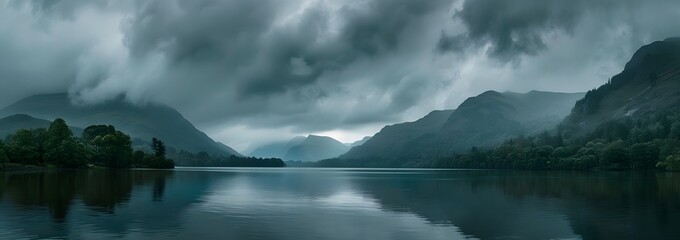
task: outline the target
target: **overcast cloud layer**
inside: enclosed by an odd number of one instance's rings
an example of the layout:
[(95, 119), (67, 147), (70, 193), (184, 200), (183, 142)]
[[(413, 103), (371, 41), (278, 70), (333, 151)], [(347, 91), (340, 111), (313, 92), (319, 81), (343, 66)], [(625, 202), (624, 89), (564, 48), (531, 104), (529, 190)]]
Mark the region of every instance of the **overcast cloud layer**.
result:
[(525, 92), (532, 89), (571, 92), (588, 90), (599, 85), (621, 69), (632, 53), (642, 45), (680, 34), (680, 1), (674, 0), (470, 0), (466, 1), (444, 0), (248, 0), (159, 0), (155, 1), (113, 0), (108, 1), (70, 0), (0, 0), (0, 107), (32, 94), (68, 91), (76, 103), (93, 104), (123, 95), (132, 102), (158, 101), (175, 107), (200, 128), (216, 139), (241, 150), (252, 144), (314, 133), (328, 134), (347, 142), (374, 133), (386, 124), (416, 119), (435, 109), (454, 108), (466, 98), (490, 89)]

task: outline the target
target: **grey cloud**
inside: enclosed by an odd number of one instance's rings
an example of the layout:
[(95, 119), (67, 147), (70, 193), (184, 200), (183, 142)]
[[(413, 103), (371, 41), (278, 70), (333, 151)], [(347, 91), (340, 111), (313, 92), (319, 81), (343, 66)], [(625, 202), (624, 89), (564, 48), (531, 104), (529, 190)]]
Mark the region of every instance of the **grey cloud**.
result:
[[(587, 18), (592, 17), (602, 25), (621, 26), (629, 25), (635, 31), (641, 31), (636, 37), (641, 37), (642, 33), (653, 31), (654, 27), (649, 25), (636, 26), (637, 22), (654, 14), (649, 8), (657, 8), (663, 11), (661, 6), (679, 7), (676, 1), (668, 0), (575, 0), (570, 1), (554, 0), (535, 1), (531, 0), (508, 0), (504, 1), (486, 0), (465, 0), (460, 9), (456, 11), (453, 17), (453, 21), (460, 21), (465, 27), (465, 33), (453, 34), (443, 32), (437, 48), (441, 52), (462, 52), (468, 48), (481, 48), (489, 45), (488, 55), (502, 61), (514, 60), (524, 55), (533, 56), (545, 51), (550, 37), (557, 32), (572, 34), (575, 27)], [(664, 16), (659, 16), (659, 22), (650, 24), (660, 24)]]
[(467, 33), (451, 36), (444, 33), (438, 45), (439, 50), (445, 51), (450, 50), (459, 50), (465, 46), (470, 45), (478, 47), (491, 44), (488, 54), (502, 60), (507, 60), (521, 54), (534, 55), (547, 48), (543, 39), (545, 32), (550, 30), (571, 31), (579, 17), (583, 12), (584, 1), (580, 0), (567, 1), (559, 0), (546, 0), (542, 1), (522, 0), (497, 1), (492, 0), (466, 0), (460, 10), (456, 11), (454, 18), (461, 21), (465, 25)]
[[(134, 54), (144, 54), (155, 51), (160, 51), (169, 58), (171, 69), (175, 66), (209, 67), (215, 74), (204, 81), (234, 81), (240, 95), (248, 97), (260, 94), (277, 94), (314, 83), (325, 71), (339, 71), (359, 58), (379, 56), (397, 49), (403, 37), (405, 26), (442, 6), (446, 6), (449, 1), (389, 1), (377, 0), (343, 6), (334, 20), (328, 9), (319, 4), (313, 4), (302, 11), (296, 24), (281, 25), (281, 8), (290, 2), (260, 0), (256, 1), (153, 1), (144, 5), (125, 25), (126, 44)], [(306, 63), (306, 74), (296, 74), (290, 64), (295, 58)]]
[[(67, 91), (78, 101), (94, 103), (122, 95), (133, 101), (159, 101), (176, 107), (190, 120), (203, 129), (233, 129), (240, 134), (256, 129), (284, 129), (291, 135), (334, 130), (349, 131), (414, 119), (434, 109), (453, 108), (467, 97), (489, 89), (523, 91), (532, 89), (582, 91), (599, 84), (616, 71), (621, 62), (642, 44), (679, 34), (677, 28), (679, 2), (672, 0), (576, 0), (572, 1), (552, 0), (541, 1), (519, 0), (351, 0), (341, 1), (319, 0), (220, 0), (148, 0), (106, 0), (102, 1), (68, 0), (36, 1), (0, 0), (0, 104), (4, 105), (31, 94)], [(522, 62), (508, 67), (504, 63), (518, 59)]]
[[(321, 1), (307, 1), (305, 7), (291, 10), (284, 7), (292, 3), (277, 1), (221, 1), (217, 2), (199, 1), (155, 1), (142, 4), (134, 14), (124, 22), (125, 43), (129, 48), (133, 58), (143, 58), (151, 54), (161, 53), (167, 60), (166, 72), (161, 77), (166, 84), (162, 93), (152, 93), (185, 109), (190, 109), (193, 120), (210, 125), (220, 122), (248, 120), (248, 124), (275, 127), (294, 125), (300, 131), (315, 131), (348, 124), (359, 124), (366, 121), (354, 121), (346, 116), (348, 108), (359, 111), (365, 107), (382, 114), (369, 118), (374, 121), (395, 120), (401, 111), (418, 104), (417, 94), (426, 93), (391, 89), (390, 85), (397, 83), (411, 72), (371, 72), (384, 61), (397, 58), (396, 62), (390, 64), (391, 69), (400, 69), (410, 56), (399, 53), (422, 47), (412, 45), (422, 43), (420, 34), (433, 23), (426, 17), (436, 11), (444, 17), (452, 1), (447, 0), (425, 1), (392, 1), (376, 0), (372, 1), (347, 1), (330, 7)], [(355, 106), (326, 103), (376, 92), (389, 96), (390, 102), (362, 102)], [(182, 103), (201, 101), (201, 107), (188, 107)], [(354, 87), (354, 81), (368, 81), (359, 89)], [(430, 85), (427, 81), (421, 81), (422, 86)], [(365, 68), (363, 72), (352, 69)], [(431, 49), (431, 43), (424, 48)]]

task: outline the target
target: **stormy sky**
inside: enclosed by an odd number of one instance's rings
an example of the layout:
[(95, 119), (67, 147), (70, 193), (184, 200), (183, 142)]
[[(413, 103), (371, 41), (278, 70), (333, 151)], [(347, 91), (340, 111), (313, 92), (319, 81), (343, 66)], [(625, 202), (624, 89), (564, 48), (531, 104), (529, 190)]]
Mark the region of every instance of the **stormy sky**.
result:
[(466, 98), (488, 90), (525, 92), (533, 89), (568, 92), (586, 91), (599, 85), (618, 72), (636, 49), (654, 41), (680, 35), (680, 0), (320, 0), (0, 0), (0, 108), (27, 96), (42, 93), (68, 92), (74, 102), (94, 104), (121, 96), (134, 103), (159, 102), (175, 107), (199, 128), (215, 139), (240, 150), (264, 142), (289, 138), (295, 135), (323, 134), (348, 142), (373, 134), (386, 124), (415, 120), (433, 110), (454, 108)]

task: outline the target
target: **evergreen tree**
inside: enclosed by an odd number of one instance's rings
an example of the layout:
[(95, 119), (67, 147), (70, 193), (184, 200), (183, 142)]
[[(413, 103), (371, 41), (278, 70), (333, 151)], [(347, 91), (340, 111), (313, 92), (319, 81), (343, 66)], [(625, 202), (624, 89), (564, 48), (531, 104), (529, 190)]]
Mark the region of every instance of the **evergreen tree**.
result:
[(167, 159), (166, 156), (166, 148), (164, 142), (156, 138), (152, 138), (152, 146), (151, 146), (154, 152), (154, 154), (151, 158), (149, 162), (149, 167), (154, 168), (174, 168), (175, 165), (173, 160)]
[(151, 146), (154, 152), (154, 156), (157, 158), (164, 159), (166, 158), (166, 148), (164, 142), (156, 138), (152, 138), (152, 146)]

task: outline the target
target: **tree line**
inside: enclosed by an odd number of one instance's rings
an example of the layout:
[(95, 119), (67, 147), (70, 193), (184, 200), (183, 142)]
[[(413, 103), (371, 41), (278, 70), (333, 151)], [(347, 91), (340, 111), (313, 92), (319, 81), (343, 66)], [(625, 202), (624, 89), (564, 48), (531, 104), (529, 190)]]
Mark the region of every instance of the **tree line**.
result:
[(244, 157), (233, 155), (227, 157), (223, 156), (212, 156), (206, 152), (192, 153), (185, 151), (181, 151), (173, 156), (178, 165), (196, 167), (286, 167), (284, 161), (278, 158), (266, 158)]
[(63, 119), (58, 118), (51, 123), (48, 128), (21, 129), (10, 135), (4, 140), (0, 140), (0, 167), (10, 164), (45, 166), (52, 166), (62, 168), (77, 168), (89, 166), (97, 166), (111, 168), (145, 167), (154, 168), (174, 168), (174, 161), (166, 158), (164, 143), (156, 138), (152, 139), (153, 154), (148, 154), (142, 151), (133, 152), (131, 139), (129, 135), (117, 130), (112, 125), (95, 125), (85, 128), (81, 136), (76, 137)]
[(604, 170), (622, 170), (626, 169), (680, 171), (680, 113), (671, 111), (656, 114), (652, 114), (636, 119), (630, 117), (608, 121), (600, 125), (588, 134), (577, 134), (578, 128), (574, 126), (561, 125), (551, 132), (546, 131), (538, 135), (526, 137), (516, 137), (495, 148), (485, 150), (473, 147), (469, 152), (426, 162), (422, 165), (426, 167), (449, 168), (482, 168), (505, 169), (562, 169), (585, 170), (597, 169)]

